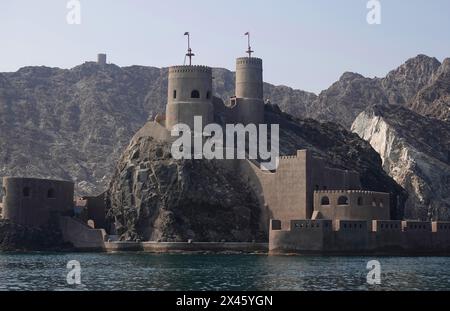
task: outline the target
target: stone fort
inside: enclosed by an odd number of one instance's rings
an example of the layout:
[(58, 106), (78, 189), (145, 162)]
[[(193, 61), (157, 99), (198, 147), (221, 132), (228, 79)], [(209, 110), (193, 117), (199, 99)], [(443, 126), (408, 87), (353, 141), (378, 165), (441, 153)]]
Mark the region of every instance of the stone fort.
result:
[[(261, 209), (261, 224), (269, 238), (268, 250), (272, 253), (301, 252), (362, 252), (404, 250), (413, 252), (450, 251), (450, 222), (424, 222), (391, 220), (389, 194), (362, 190), (359, 173), (327, 167), (323, 160), (314, 156), (309, 150), (299, 150), (295, 155), (279, 157), (279, 165), (275, 171), (263, 171), (258, 162), (246, 159), (227, 161), (230, 166), (247, 181), (257, 195)], [(218, 121), (223, 124), (263, 125), (265, 104), (263, 96), (263, 59), (252, 57), (250, 52), (248, 57), (241, 57), (236, 59), (236, 76), (235, 95), (226, 102), (214, 95), (212, 69), (206, 66), (190, 65), (169, 67), (166, 115), (159, 115), (144, 125), (134, 136), (133, 140), (146, 135), (161, 141), (172, 141), (171, 130), (179, 123), (188, 124), (192, 129), (195, 116), (202, 116), (204, 125)], [(3, 178), (3, 218), (25, 225), (42, 225), (56, 213), (64, 217), (61, 222), (65, 238), (79, 248), (106, 248), (108, 236), (102, 226), (105, 221), (105, 212), (101, 197), (84, 198), (73, 202), (73, 184), (68, 182), (18, 178)], [(90, 225), (79, 221), (75, 214), (84, 210)], [(100, 55), (98, 63), (104, 67), (106, 61), (106, 55)]]

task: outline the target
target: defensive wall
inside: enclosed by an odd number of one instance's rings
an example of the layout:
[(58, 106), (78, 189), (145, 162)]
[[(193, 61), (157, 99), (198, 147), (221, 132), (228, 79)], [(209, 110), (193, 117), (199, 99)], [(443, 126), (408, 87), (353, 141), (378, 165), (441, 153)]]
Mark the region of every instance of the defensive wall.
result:
[(336, 219), (359, 220), (377, 220), (390, 219), (390, 201), (388, 193), (384, 193), (368, 191), (352, 190), (333, 190), (323, 191), (314, 191), (314, 219)]
[(295, 156), (283, 156), (279, 158), (279, 165), (276, 171), (273, 172), (261, 170), (259, 166), (250, 161), (239, 161), (239, 171), (251, 186), (259, 198), (265, 217), (266, 224), (270, 219), (275, 219), (282, 220), (285, 225), (290, 219), (312, 219), (314, 208), (314, 191), (321, 189), (342, 189), (344, 190), (361, 188), (359, 174), (355, 172), (328, 168), (321, 159), (315, 158), (309, 150), (299, 150)]
[(311, 253), (362, 254), (367, 253), (390, 254), (450, 254), (450, 222), (391, 221), (383, 220), (364, 221), (352, 220), (293, 220), (288, 223), (289, 229), (285, 230), (279, 229), (283, 226), (279, 220), (272, 220), (269, 238), (269, 253), (273, 254), (288, 253)]
[(3, 218), (18, 224), (30, 226), (40, 226), (48, 224), (54, 218), (60, 215), (73, 215), (74, 182), (31, 178), (3, 177)]

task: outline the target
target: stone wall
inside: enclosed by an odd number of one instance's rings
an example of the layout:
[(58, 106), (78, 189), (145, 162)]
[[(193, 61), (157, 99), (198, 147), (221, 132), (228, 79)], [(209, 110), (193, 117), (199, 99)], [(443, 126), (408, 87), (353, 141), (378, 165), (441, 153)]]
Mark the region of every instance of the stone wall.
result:
[(390, 199), (388, 193), (383, 193), (367, 191), (343, 190), (336, 190), (332, 191), (314, 191), (314, 211), (318, 218), (336, 220), (334, 219), (351, 220), (383, 220), (390, 219)]
[(269, 252), (273, 254), (280, 253), (367, 253), (392, 254), (450, 254), (450, 222), (439, 222), (395, 221), (351, 221), (335, 220), (331, 226), (331, 220), (298, 220), (289, 222), (289, 230), (279, 230), (279, 221), (273, 221), (269, 236)]
[(240, 161), (240, 173), (246, 177), (248, 182), (259, 196), (261, 206), (264, 206), (263, 215), (271, 217), (265, 220), (267, 223), (270, 218), (282, 220), (284, 224), (291, 219), (311, 219), (313, 213), (314, 201), (314, 192), (317, 188), (354, 189), (360, 189), (359, 176), (357, 173), (348, 171), (327, 168), (320, 159), (315, 159), (308, 150), (299, 150), (296, 155), (280, 157), (278, 169), (274, 172), (267, 172), (263, 171), (256, 165), (249, 161)]
[(106, 217), (105, 196), (105, 192), (97, 196), (85, 197), (82, 198), (86, 201), (87, 212), (87, 216), (88, 220), (92, 220), (94, 222), (95, 228), (105, 228), (106, 224)]
[(76, 219), (71, 217), (60, 217), (60, 225), (64, 241), (71, 243), (73, 246), (79, 250), (104, 250), (104, 240), (107, 235), (104, 229), (92, 229), (87, 225)]
[(42, 179), (5, 177), (3, 180), (3, 218), (17, 224), (32, 226), (40, 226), (48, 224), (52, 217), (60, 215), (72, 215), (73, 211), (74, 183), (67, 181), (46, 180)]
[(169, 68), (168, 85), (168, 93), (166, 111), (166, 127), (170, 130), (175, 124), (183, 123), (189, 126), (192, 130), (194, 127), (194, 116), (202, 116), (204, 125), (212, 123), (214, 114), (212, 100), (212, 69), (205, 66), (174, 66)]

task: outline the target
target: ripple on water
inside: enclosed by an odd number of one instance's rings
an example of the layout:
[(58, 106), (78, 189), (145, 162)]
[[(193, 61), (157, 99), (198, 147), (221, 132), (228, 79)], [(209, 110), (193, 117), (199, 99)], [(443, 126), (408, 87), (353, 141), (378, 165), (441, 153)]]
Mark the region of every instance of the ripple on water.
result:
[[(379, 258), (357, 257), (305, 257), (289, 256), (271, 257), (259, 255), (197, 255), (167, 254), (161, 255), (140, 253), (96, 254), (0, 254), (0, 290), (121, 290), (308, 290), (450, 290), (450, 257), (383, 257)], [(66, 285), (66, 263), (71, 260), (77, 260), (81, 263), (82, 273), (82, 284), (74, 286)], [(382, 284), (374, 286), (366, 284), (367, 262), (373, 259), (380, 260), (382, 272)]]

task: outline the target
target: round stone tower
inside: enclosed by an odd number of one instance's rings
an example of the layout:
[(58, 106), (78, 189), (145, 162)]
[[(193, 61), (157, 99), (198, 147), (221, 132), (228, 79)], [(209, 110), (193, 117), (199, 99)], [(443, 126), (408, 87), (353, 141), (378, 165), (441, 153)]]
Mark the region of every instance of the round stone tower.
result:
[(3, 218), (9, 220), (14, 223), (30, 226), (40, 226), (48, 224), (52, 217), (57, 216), (71, 216), (73, 212), (74, 183), (69, 181), (48, 180), (32, 178), (24, 178), (4, 177), (2, 182), (3, 186)]
[(238, 123), (248, 124), (252, 123), (257, 124), (264, 123), (264, 111), (263, 88), (263, 64), (262, 59), (251, 57), (243, 57), (236, 60), (236, 97), (238, 100), (239, 109), (238, 116)]
[(190, 66), (174, 66), (169, 68), (168, 85), (168, 100), (166, 108), (166, 128), (171, 130), (175, 124), (183, 123), (191, 127), (193, 131), (194, 116), (202, 116), (203, 126), (213, 122), (212, 85), (212, 68), (205, 66)]

